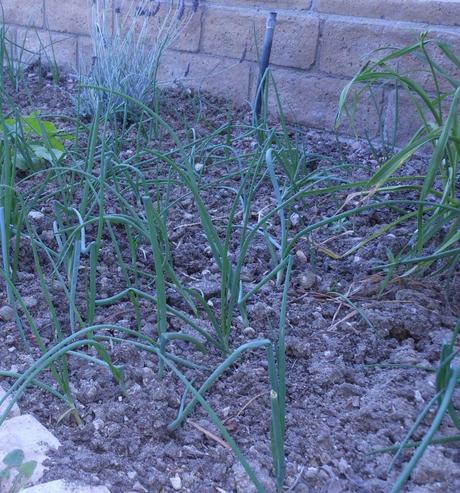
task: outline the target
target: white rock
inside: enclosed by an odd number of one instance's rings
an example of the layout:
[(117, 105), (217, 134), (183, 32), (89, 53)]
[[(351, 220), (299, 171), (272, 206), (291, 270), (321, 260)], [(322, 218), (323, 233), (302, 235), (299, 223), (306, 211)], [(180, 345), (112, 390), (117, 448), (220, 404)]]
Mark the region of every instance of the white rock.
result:
[[(16, 417), (20, 415), (20, 410), (17, 404), (15, 403), (10, 411), (8, 415), (8, 418), (12, 418)], [(1, 405), (0, 406), (0, 417), (4, 413), (7, 407), (11, 402), (11, 397), (8, 397), (5, 402)], [(0, 401), (2, 400), (6, 393), (6, 392), (0, 385)], [(0, 458), (1, 462), (2, 458)]]
[(36, 222), (43, 220), (45, 216), (44, 215), (43, 213), (39, 211), (31, 210), (28, 215), (28, 218), (33, 221), (38, 221)]
[(300, 218), (299, 214), (295, 213), (293, 213), (290, 217), (291, 223), (293, 226), (297, 226), (299, 224)]
[(312, 288), (316, 282), (317, 280), (316, 276), (313, 272), (306, 270), (300, 279), (300, 282), (303, 288), (308, 289)]
[[(4, 458), (7, 454), (16, 449), (22, 450), (25, 456), (24, 460), (25, 462), (33, 460), (37, 462), (37, 466), (30, 480), (31, 483), (37, 483), (43, 475), (45, 469), (43, 463), (47, 458), (47, 452), (51, 449), (57, 449), (60, 445), (58, 439), (53, 435), (31, 415), (23, 415), (6, 420), (0, 427), (0, 458)], [(3, 481), (0, 487), (0, 493), (8, 492), (11, 485), (11, 480)]]
[(302, 250), (297, 250), (296, 253), (296, 257), (301, 261), (307, 262), (307, 258), (305, 254)]
[(171, 478), (170, 477), (170, 481), (172, 486), (175, 491), (179, 491), (182, 487), (182, 483), (181, 478), (177, 475)]
[(38, 302), (37, 298), (34, 296), (25, 296), (27, 297), (23, 297), (23, 301), (27, 308), (32, 308), (36, 306), (37, 306)]
[(0, 320), (7, 322), (15, 320), (14, 319), (14, 311), (10, 306), (6, 305), (0, 308)]
[(109, 489), (104, 486), (88, 486), (75, 483), (66, 482), (63, 480), (56, 480), (38, 485), (22, 490), (22, 493), (110, 493)]
[(243, 334), (249, 337), (251, 337), (255, 336), (256, 332), (252, 327), (248, 326), (243, 329)]

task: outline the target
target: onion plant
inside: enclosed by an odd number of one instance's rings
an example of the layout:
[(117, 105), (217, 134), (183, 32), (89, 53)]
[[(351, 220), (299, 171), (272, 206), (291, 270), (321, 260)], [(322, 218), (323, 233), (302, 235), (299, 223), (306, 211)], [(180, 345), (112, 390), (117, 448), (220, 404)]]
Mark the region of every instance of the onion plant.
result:
[[(418, 194), (419, 202), (416, 210), (409, 215), (417, 222), (406, 247), (397, 257), (397, 264), (408, 265), (407, 274), (417, 271), (423, 271), (436, 266), (436, 273), (455, 268), (460, 257), (460, 225), (458, 185), (460, 154), (460, 127), (459, 123), (460, 81), (457, 76), (460, 65), (460, 57), (446, 42), (426, 38), (426, 34), (422, 34), (419, 41), (412, 45), (392, 51), (377, 61), (366, 65), (343, 90), (340, 98), (337, 125), (341, 122), (344, 114), (355, 114), (360, 102), (369, 90), (382, 82), (405, 92), (414, 106), (420, 126), (405, 146), (380, 165), (368, 183), (365, 195), (372, 197), (400, 177), (401, 184), (392, 185), (392, 193), (406, 193), (408, 177), (398, 175), (408, 161), (419, 151), (425, 151), (429, 146), (431, 156), (427, 167), (420, 176), (411, 177), (413, 190)], [(426, 68), (422, 73), (430, 75), (430, 81), (423, 84), (417, 78), (418, 72), (410, 73), (405, 67), (413, 62), (413, 57)], [(380, 233), (387, 232), (390, 227), (384, 227)]]
[[(261, 152), (255, 151), (246, 165), (228, 144), (211, 144), (212, 138), (184, 143), (159, 115), (140, 102), (136, 102), (142, 113), (159, 125), (177, 145), (173, 152), (144, 148), (127, 161), (119, 158), (121, 135), (114, 129), (110, 111), (97, 110), (89, 126), (78, 123), (79, 133), (86, 133), (86, 149), (75, 139), (69, 142), (65, 161), (53, 159), (48, 167), (29, 175), (35, 182), (30, 189), (30, 203), (18, 198), (18, 210), (23, 221), (1, 229), (13, 233), (20, 244), (31, 248), (37, 277), (52, 323), (52, 342), (46, 343), (10, 274), (8, 255), (4, 255), (3, 279), (17, 304), (18, 319), (26, 322), (28, 329), (26, 340), (40, 347), (41, 357), (24, 373), (0, 372), (14, 381), (7, 393), (15, 402), (31, 384), (50, 390), (68, 406), (69, 411), (79, 421), (78, 411), (71, 390), (71, 359), (78, 358), (100, 365), (110, 371), (118, 384), (123, 385), (123, 369), (112, 364), (107, 348), (107, 344), (126, 343), (157, 356), (161, 375), (168, 368), (176, 374), (192, 398), (180, 411), (170, 430), (177, 429), (197, 404), (204, 406), (225, 439), (233, 449), (260, 493), (264, 488), (241, 452), (203, 396), (210, 386), (248, 351), (264, 350), (268, 361), (270, 386), (267, 390), (272, 402), (272, 448), (277, 487), (281, 491), (284, 481), (285, 374), (284, 345), (288, 296), (293, 257), (280, 252), (277, 265), (250, 290), (245, 289), (240, 275), (254, 238), (264, 235), (262, 229), (251, 225), (256, 195), (264, 183), (275, 186), (274, 201), (281, 202), (273, 161), (267, 162), (273, 140), (268, 139)], [(187, 285), (176, 271), (168, 233), (168, 217), (177, 200), (172, 200), (170, 191), (173, 186), (181, 190), (182, 197), (192, 196), (197, 205), (202, 229), (221, 273), (221, 305), (212, 308), (199, 291)], [(281, 271), (284, 290), (278, 336), (274, 340), (262, 339), (248, 342), (237, 348), (232, 346), (232, 330), (238, 310), (245, 316), (245, 302)], [(231, 190), (234, 196), (228, 221), (223, 228), (217, 225), (202, 196), (202, 183), (194, 164), (197, 154), (205, 150), (216, 156), (222, 155), (238, 169), (229, 175), (240, 180), (239, 188)], [(143, 334), (141, 324), (134, 330), (116, 326), (93, 324), (99, 307), (111, 305), (125, 298), (132, 300), (134, 311), (140, 309), (140, 299), (149, 301), (156, 316), (158, 333), (152, 338)], [(123, 291), (107, 297), (99, 297), (97, 273), (101, 260), (101, 248), (111, 244), (126, 286)], [(203, 358), (198, 361), (186, 360), (167, 351), (175, 339), (189, 343), (204, 354), (210, 345), (222, 351), (223, 361), (217, 368), (208, 369)], [(30, 208), (43, 202), (54, 203), (52, 215), (54, 237), (45, 243), (27, 217)], [(211, 372), (204, 383), (196, 390), (184, 376), (179, 367)], [(153, 259), (148, 271), (138, 267), (139, 244), (147, 245)], [(166, 292), (174, 288), (184, 303), (181, 309), (169, 304)], [(57, 387), (45, 385), (37, 377), (49, 369)], [(63, 298), (68, 308), (68, 327), (59, 320)], [(5, 175), (6, 190), (15, 191), (16, 184), (10, 175)], [(238, 237), (245, 247), (238, 251), (231, 251), (231, 244)], [(170, 330), (172, 318), (190, 330)], [(61, 289), (58, 299), (49, 286), (53, 279)], [(161, 163), (168, 171), (165, 179), (156, 171)], [(223, 177), (222, 182), (206, 185), (228, 188)], [(87, 348), (96, 349), (96, 356), (88, 356)], [(127, 240), (127, 249), (121, 245), (120, 234)], [(108, 199), (114, 211), (107, 212)], [(8, 239), (1, 244), (8, 251)], [(236, 263), (229, 259), (235, 253)], [(8, 414), (7, 408), (0, 421)], [(28, 181), (22, 177), (22, 186)]]
[[(254, 471), (205, 398), (205, 394), (245, 353), (262, 350), (267, 360), (271, 414), (271, 439), (276, 489), (282, 492), (285, 476), (286, 376), (285, 344), (289, 290), (296, 246), (317, 230), (370, 210), (387, 208), (397, 215), (403, 208), (406, 213), (381, 232), (404, 220), (419, 220), (427, 241), (412, 246), (421, 254), (441, 222), (459, 217), (450, 180), (447, 193), (436, 192), (435, 179), (426, 183), (439, 200), (434, 202), (421, 186), (394, 177), (403, 155), (383, 168), (369, 195), (372, 179), (356, 183), (340, 177), (333, 169), (308, 170), (308, 157), (292, 139), (284, 122), (278, 130), (270, 127), (267, 120), (259, 119), (256, 125), (241, 125), (239, 136), (234, 136), (228, 123), (202, 138), (193, 129), (183, 137), (167, 123), (143, 92), (124, 94), (125, 87), (101, 76), (101, 81), (93, 73), (95, 84), (83, 85), (80, 102), (90, 93), (94, 104), (90, 123), (74, 119), (75, 138), (67, 142), (64, 156), (53, 156), (48, 166), (20, 179), (21, 188), (28, 185), (28, 201), (17, 192), (16, 150), (25, 144), (16, 136), (9, 136), (2, 145), (2, 180), (0, 190), (0, 229), (3, 261), (2, 274), (11, 304), (16, 309), (18, 327), (28, 326), (23, 335), (26, 342), (39, 345), (40, 357), (22, 374), (4, 371), (0, 374), (14, 381), (6, 396), (18, 400), (31, 384), (51, 390), (54, 395), (63, 400), (76, 419), (80, 420), (71, 390), (71, 359), (77, 358), (92, 362), (111, 372), (116, 382), (123, 388), (123, 368), (112, 364), (109, 348), (114, 344), (128, 344), (157, 358), (160, 377), (170, 370), (184, 386), (184, 396), (176, 418), (168, 427), (172, 432), (182, 425), (198, 404), (203, 406), (259, 491), (266, 491)], [(197, 226), (216, 267), (219, 284), (218, 301), (212, 304), (176, 266), (170, 231), (172, 213), (187, 198), (197, 210)], [(280, 292), (281, 306), (278, 329), (272, 337), (235, 343), (236, 318), (250, 323), (246, 303), (270, 283)], [(51, 320), (51, 341), (47, 342), (27, 307), (14, 277), (22, 245), (31, 249), (36, 273)], [(338, 198), (357, 191), (369, 199), (352, 206), (347, 201), (336, 214), (292, 228), (290, 217), (294, 208), (318, 197)], [(455, 158), (457, 124), (453, 115), (433, 135), (420, 133), (410, 146), (410, 153), (431, 141)], [(242, 275), (255, 245), (265, 241), (272, 260), (270, 268), (249, 286)], [(110, 323), (97, 323), (100, 310), (129, 299), (136, 323), (129, 328)], [(53, 237), (44, 240), (28, 217), (31, 208), (44, 203), (53, 205), (47, 222), (53, 225)], [(116, 292), (101, 289), (99, 273), (105, 267), (102, 253), (111, 250), (118, 269), (112, 274), (117, 277)], [(225, 218), (217, 218), (205, 200), (210, 191), (225, 191), (230, 197)], [(457, 374), (443, 363), (439, 386), (440, 409), (451, 410), (443, 399), (451, 396), (452, 380)], [(424, 265), (447, 256), (457, 243), (453, 233), (444, 247), (423, 260)], [(171, 349), (176, 340), (191, 345), (198, 356), (179, 357)], [(145, 310), (156, 323), (156, 333), (146, 335), (142, 322)], [(196, 165), (210, 161), (221, 171), (217, 178), (206, 177), (206, 169)], [(159, 129), (172, 146), (164, 150), (160, 142), (152, 145), (152, 133)], [(221, 362), (209, 369), (207, 351), (220, 352)], [(204, 378), (196, 388), (184, 374), (185, 369)], [(111, 49), (101, 27), (97, 34), (100, 49)], [(48, 369), (56, 385), (44, 384), (40, 375)], [(240, 140), (252, 139), (256, 144), (250, 151), (238, 145)], [(418, 199), (400, 198), (400, 192), (420, 191)], [(271, 199), (268, 207), (261, 208), (259, 197)], [(13, 236), (17, 242), (12, 256), (9, 249)], [(60, 287), (57, 296), (49, 286), (55, 283)], [(447, 347), (443, 362), (452, 357)], [(88, 349), (95, 349), (95, 356), (88, 355)], [(62, 305), (67, 313), (62, 323)], [(9, 412), (5, 408), (0, 423)], [(131, 152), (125, 154), (127, 141)], [(452, 104), (458, 107), (458, 95)]]

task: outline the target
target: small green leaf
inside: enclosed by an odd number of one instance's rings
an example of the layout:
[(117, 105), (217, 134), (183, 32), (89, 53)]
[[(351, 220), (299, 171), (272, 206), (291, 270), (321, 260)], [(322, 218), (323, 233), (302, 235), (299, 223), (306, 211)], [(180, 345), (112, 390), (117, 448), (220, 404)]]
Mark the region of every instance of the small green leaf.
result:
[(37, 466), (37, 461), (32, 460), (24, 463), (20, 466), (18, 470), (21, 475), (26, 478), (30, 478), (33, 474)]
[(37, 145), (32, 145), (30, 146), (36, 157), (49, 162), (53, 162), (54, 160), (58, 160), (62, 157), (64, 153), (61, 151), (57, 149), (52, 149), (54, 156), (54, 158), (50, 150), (43, 146)]
[(18, 153), (16, 156), (16, 160), (15, 162), (16, 168), (22, 171), (28, 171), (30, 167), (28, 164), (28, 160), (26, 160), (22, 154)]
[(13, 467), (17, 468), (20, 467), (23, 462), (24, 458), (24, 452), (20, 449), (15, 449), (7, 454), (3, 459), (3, 463), (9, 467)]

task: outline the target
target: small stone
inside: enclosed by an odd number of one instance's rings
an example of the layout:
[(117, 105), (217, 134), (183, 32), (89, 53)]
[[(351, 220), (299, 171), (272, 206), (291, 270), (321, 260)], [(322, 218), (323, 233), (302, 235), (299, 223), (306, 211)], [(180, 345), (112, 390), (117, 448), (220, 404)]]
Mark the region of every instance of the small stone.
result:
[(34, 308), (36, 305), (37, 307), (38, 302), (37, 298), (33, 296), (27, 296), (23, 298), (23, 301), (27, 308)]
[(156, 326), (154, 324), (147, 322), (142, 329), (143, 333), (149, 337), (153, 337), (154, 338), (156, 336), (157, 332)]
[(13, 321), (15, 316), (14, 311), (10, 306), (7, 305), (0, 308), (0, 320), (7, 322)]
[(332, 351), (328, 350), (323, 353), (325, 358), (325, 359), (330, 360), (334, 359), (335, 355), (336, 354)]
[(251, 337), (255, 336), (256, 332), (252, 327), (249, 326), (243, 329), (243, 334), (249, 337)]
[(201, 172), (204, 168), (204, 164), (199, 162), (197, 163), (196, 163), (194, 167), (195, 167), (195, 171), (197, 172)]
[(341, 458), (338, 463), (338, 467), (339, 471), (343, 474), (345, 474), (349, 468), (349, 465), (347, 461), (343, 458)]
[(301, 276), (300, 281), (301, 284), (304, 289), (309, 289), (313, 287), (316, 282), (316, 276), (313, 272), (309, 271), (307, 271)]
[(297, 250), (296, 253), (296, 257), (301, 261), (306, 262), (307, 260), (307, 258), (305, 254), (302, 250)]
[(318, 476), (319, 470), (318, 468), (314, 467), (309, 467), (305, 472), (305, 477), (308, 479), (312, 479)]
[(414, 397), (417, 402), (424, 402), (423, 396), (419, 390), (415, 390), (414, 393)]
[(291, 224), (294, 226), (297, 226), (299, 224), (300, 218), (299, 214), (295, 213), (293, 213), (290, 217)]
[(152, 369), (148, 367), (144, 367), (142, 370), (142, 380), (144, 385), (147, 385), (153, 382), (155, 378), (155, 373)]
[(141, 492), (144, 493), (148, 491), (142, 486), (142, 484), (138, 481), (136, 481), (133, 486), (133, 491), (137, 492)]
[(93, 422), (94, 429), (97, 431), (101, 430), (104, 427), (105, 423), (102, 419), (98, 418), (96, 418)]
[(38, 211), (31, 210), (28, 215), (29, 220), (37, 222), (39, 222), (43, 220), (45, 216), (44, 215), (42, 212)]
[(175, 491), (179, 491), (182, 487), (182, 483), (181, 478), (177, 475), (171, 478), (170, 477), (170, 481), (172, 486)]
[(44, 241), (53, 241), (55, 236), (53, 231), (51, 230), (47, 230), (42, 232), (41, 237)]

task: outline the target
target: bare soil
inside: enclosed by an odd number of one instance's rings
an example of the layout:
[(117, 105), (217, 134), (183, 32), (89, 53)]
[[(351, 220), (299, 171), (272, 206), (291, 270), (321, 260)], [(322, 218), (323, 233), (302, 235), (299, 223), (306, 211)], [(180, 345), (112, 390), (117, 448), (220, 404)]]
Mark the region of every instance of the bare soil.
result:
[[(319, 247), (313, 256), (308, 242), (300, 242), (289, 297), (287, 337), (287, 378), (288, 386), (286, 423), (287, 489), (298, 493), (389, 492), (409, 454), (388, 473), (392, 455), (372, 453), (375, 449), (391, 446), (401, 440), (427, 402), (436, 392), (433, 372), (427, 371), (438, 363), (442, 342), (448, 339), (460, 313), (459, 276), (449, 279), (412, 277), (393, 281), (379, 297), (383, 275), (375, 267), (387, 259), (386, 248), (396, 251), (407, 239), (409, 227), (404, 225), (345, 260), (334, 260)], [(63, 444), (49, 459), (46, 479), (77, 479), (92, 484), (105, 484), (113, 493), (174, 491), (170, 479), (178, 475), (184, 492), (252, 492), (253, 488), (231, 451), (202, 430), (218, 434), (204, 409), (197, 408), (183, 427), (171, 434), (166, 426), (176, 417), (184, 390), (180, 382), (170, 373), (159, 380), (156, 359), (125, 344), (113, 346), (111, 353), (115, 363), (125, 365), (125, 392), (115, 384), (110, 374), (84, 360), (72, 360), (71, 379), (83, 425), (78, 426), (71, 417), (59, 419), (66, 410), (61, 401), (32, 387), (19, 404), (22, 411), (34, 414)], [(252, 464), (269, 492), (274, 492), (270, 444), (270, 389), (264, 352), (247, 353), (208, 391), (207, 398)], [(170, 236), (176, 270), (189, 286), (201, 286), (214, 306), (219, 306), (219, 276), (204, 242), (196, 207), (187, 199), (172, 212)], [(406, 492), (423, 493), (433, 492), (454, 493), (460, 491), (460, 444), (430, 447), (407, 486)], [(166, 117), (177, 128), (186, 116), (202, 134), (232, 118), (245, 122), (245, 112), (234, 113), (221, 101), (177, 91), (172, 95), (175, 111), (168, 110)], [(249, 301), (250, 328), (235, 317), (233, 347), (260, 337), (271, 337), (278, 323), (281, 292), (272, 282)], [(376, 166), (376, 158), (360, 143), (341, 143), (319, 132), (309, 131), (304, 136), (306, 153), (356, 165), (356, 174)], [(32, 72), (27, 90), (16, 97), (26, 112), (39, 109), (41, 114), (72, 113), (71, 96), (75, 82), (66, 80), (58, 87), (40, 84)], [(341, 253), (388, 220), (388, 211), (382, 210), (355, 217), (337, 231), (326, 228), (315, 236), (315, 243)], [(30, 308), (44, 334), (51, 334), (50, 317), (34, 272), (30, 253), (24, 251), (17, 289), (28, 297)], [(22, 372), (39, 356), (38, 350), (24, 351), (13, 323), (0, 323), (0, 368)], [(111, 295), (125, 288), (117, 272), (116, 257), (107, 241), (98, 278), (100, 297)], [(338, 206), (331, 200), (321, 197), (298, 205), (299, 226), (332, 214)], [(270, 258), (262, 240), (253, 247), (243, 275), (249, 286), (270, 268)], [(135, 328), (135, 311), (127, 301), (97, 311), (97, 320)], [(226, 217), (232, 195), (208, 190), (202, 193), (215, 218)], [(173, 347), (180, 354), (211, 368), (223, 360), (218, 352), (197, 356), (187, 345)], [(141, 302), (142, 331), (154, 335), (155, 317), (152, 305)], [(52, 244), (50, 204), (44, 204), (45, 219), (37, 227), (45, 242)], [(209, 181), (223, 172), (207, 162), (205, 176)], [(347, 305), (334, 292), (346, 293), (359, 310)], [(267, 196), (258, 199), (261, 208), (274, 202), (267, 187)], [(442, 435), (455, 434), (455, 430), (446, 419)], [(153, 270), (151, 256), (141, 260), (144, 268)], [(209, 373), (192, 371), (198, 384)], [(6, 304), (6, 293), (0, 291), (0, 307)], [(315, 166), (321, 167), (327, 160), (318, 156)], [(416, 168), (425, 165), (422, 159), (411, 164)], [(68, 316), (63, 307), (62, 320)]]

